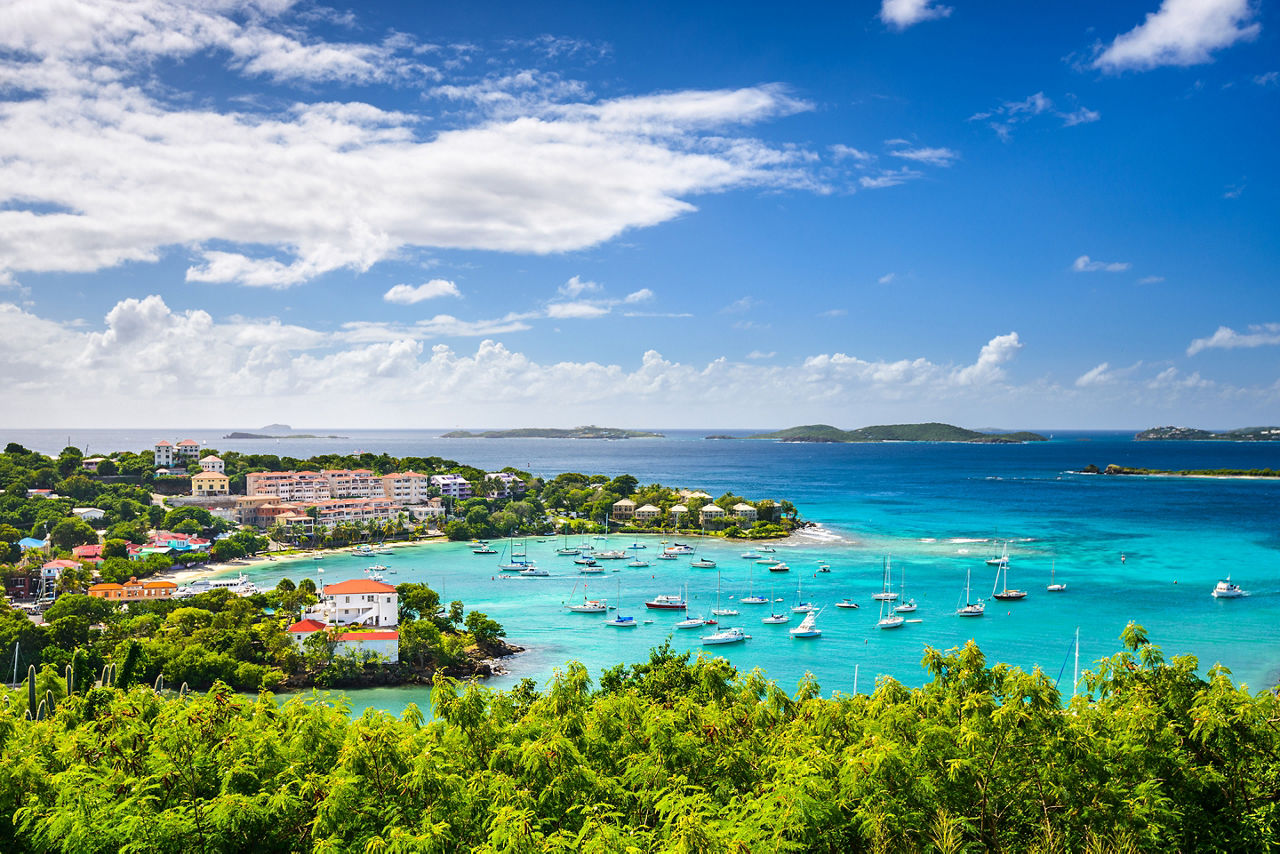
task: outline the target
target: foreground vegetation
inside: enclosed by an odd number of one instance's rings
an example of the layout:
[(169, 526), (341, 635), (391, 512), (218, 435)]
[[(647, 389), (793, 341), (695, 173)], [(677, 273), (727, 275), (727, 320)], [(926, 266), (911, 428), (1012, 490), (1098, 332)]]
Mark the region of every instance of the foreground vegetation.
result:
[(931, 681), (916, 691), (883, 677), (872, 694), (823, 700), (811, 682), (790, 696), (755, 673), (739, 676), (726, 662), (655, 650), (649, 663), (607, 671), (594, 691), (582, 665), (570, 664), (541, 692), (528, 682), (505, 694), (437, 678), (432, 723), (411, 705), (400, 718), (370, 711), (351, 721), (344, 705), (325, 698), (245, 699), (218, 685), (205, 696), (162, 697), (148, 687), (79, 689), (39, 722), (0, 704), (0, 835), (7, 851), (607, 852), (1113, 851), (1263, 851), (1280, 846), (1280, 708), (1271, 692), (1250, 696), (1217, 667), (1201, 680), (1191, 657), (1165, 662), (1138, 627), (1128, 627), (1121, 652), (1084, 677), (1089, 691), (1063, 709), (1059, 693), (1044, 675), (986, 663), (976, 646), (923, 656)]

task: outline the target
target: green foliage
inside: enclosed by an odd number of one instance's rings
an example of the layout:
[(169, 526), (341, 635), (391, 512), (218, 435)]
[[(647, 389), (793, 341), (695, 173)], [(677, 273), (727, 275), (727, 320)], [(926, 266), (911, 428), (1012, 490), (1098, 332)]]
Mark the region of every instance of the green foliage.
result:
[(49, 537), (51, 546), (61, 550), (69, 550), (77, 545), (94, 544), (98, 542), (97, 532), (86, 522), (77, 518), (66, 518), (56, 523), (50, 532)]
[[(400, 717), (369, 711), (352, 720), (346, 707), (318, 697), (246, 698), (219, 684), (205, 694), (164, 699), (148, 688), (104, 689), (47, 703), (44, 721), (0, 707), (0, 834), (14, 851), (616, 852), (1129, 851), (1268, 851), (1280, 844), (1276, 781), (1280, 776), (1280, 701), (1271, 691), (1249, 696), (1218, 667), (1200, 679), (1191, 660), (1164, 661), (1137, 626), (1125, 631), (1125, 649), (1085, 676), (1093, 698), (1081, 696), (1067, 708), (1045, 675), (986, 663), (976, 646), (924, 653), (929, 682), (915, 691), (883, 677), (872, 694), (823, 699), (811, 680), (789, 695), (755, 673), (740, 676), (726, 662), (658, 648), (645, 663), (609, 672), (594, 692), (584, 666), (570, 663), (539, 693), (528, 681), (503, 694), (437, 677), (430, 724), (413, 706)], [(334, 670), (363, 668), (358, 657), (340, 656)]]

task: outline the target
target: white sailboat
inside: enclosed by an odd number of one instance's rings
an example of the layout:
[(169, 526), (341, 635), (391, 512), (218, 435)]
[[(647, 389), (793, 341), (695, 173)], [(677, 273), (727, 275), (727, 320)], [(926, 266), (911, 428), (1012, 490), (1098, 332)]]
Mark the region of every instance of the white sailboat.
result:
[(964, 596), (964, 604), (958, 607), (956, 612), (957, 616), (966, 617), (982, 617), (985, 611), (985, 604), (981, 599), (975, 603), (970, 600), (970, 577), (971, 573), (967, 570), (966, 577), (966, 584)]
[(873, 599), (879, 601), (895, 601), (898, 597), (898, 593), (892, 591), (890, 579), (891, 563), (891, 558), (887, 555), (883, 564), (883, 570), (882, 591), (872, 595)]
[(794, 613), (809, 613), (816, 610), (816, 606), (802, 599), (802, 577), (798, 581), (796, 599), (796, 604), (790, 609)]
[(716, 607), (711, 612), (714, 617), (730, 616), (738, 616), (740, 612), (734, 608), (724, 608), (720, 606), (721, 595), (720, 572), (717, 573), (717, 600)]
[(751, 635), (746, 635), (742, 629), (734, 627), (725, 629), (706, 636), (701, 637), (702, 643), (708, 645), (727, 644), (745, 641), (750, 639)]
[(749, 595), (738, 600), (743, 604), (749, 604), (754, 605), (769, 603), (771, 600), (754, 594), (753, 589), (753, 579), (750, 567), (749, 570)]
[(566, 606), (570, 612), (579, 613), (601, 613), (607, 611), (607, 600), (588, 599), (586, 586), (584, 583), (584, 593), (582, 603), (576, 603)]
[[(625, 628), (633, 628), (638, 624), (634, 616), (628, 615), (623, 615), (618, 611), (613, 618), (605, 621), (604, 625), (612, 627)], [(617, 601), (620, 601), (620, 578), (618, 584), (618, 594)]]
[[(917, 609), (917, 605), (914, 599), (904, 601), (892, 609), (895, 614), (914, 613)], [(901, 571), (899, 594), (905, 597), (905, 568)]]
[(1064, 583), (1058, 583), (1055, 581), (1056, 565), (1056, 559), (1051, 566), (1051, 582), (1045, 589), (1049, 592), (1065, 592), (1067, 585)]
[(875, 627), (881, 629), (891, 629), (901, 627), (905, 622), (905, 618), (894, 609), (891, 609), (886, 615), (885, 608), (885, 603), (881, 602), (879, 619)]

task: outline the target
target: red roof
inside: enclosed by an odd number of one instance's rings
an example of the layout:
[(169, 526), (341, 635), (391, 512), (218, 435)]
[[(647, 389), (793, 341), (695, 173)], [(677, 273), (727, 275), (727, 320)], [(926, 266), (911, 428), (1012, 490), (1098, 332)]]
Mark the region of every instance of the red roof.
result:
[(171, 447), (171, 443), (163, 440), (155, 444), (157, 448), (163, 446)]
[(398, 640), (398, 631), (376, 631), (374, 632), (351, 632), (340, 635), (338, 641), (361, 641), (384, 640)]
[(285, 631), (289, 633), (309, 633), (325, 629), (327, 624), (314, 619), (306, 619), (289, 626)]
[(193, 440), (183, 440), (178, 443), (179, 446), (199, 445), (199, 443)]
[(395, 586), (369, 579), (352, 579), (334, 584), (326, 585), (324, 589), (325, 595), (372, 593), (395, 593)]
[(45, 563), (42, 568), (56, 568), (60, 569), (77, 567), (81, 565), (76, 561), (64, 559), (57, 559), (52, 561)]
[(73, 547), (72, 552), (74, 556), (81, 559), (100, 556), (102, 548), (102, 544), (87, 544)]

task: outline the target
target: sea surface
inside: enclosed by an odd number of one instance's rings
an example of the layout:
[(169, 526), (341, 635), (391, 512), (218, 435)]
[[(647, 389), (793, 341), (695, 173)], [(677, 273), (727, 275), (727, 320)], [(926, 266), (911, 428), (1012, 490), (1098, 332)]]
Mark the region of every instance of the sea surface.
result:
[[(347, 431), (311, 428), (305, 431), (349, 435), (335, 440), (221, 440), (225, 431), (9, 430), (4, 438), (54, 455), (69, 442), (93, 453), (150, 447), (156, 440), (193, 438), (215, 449), (306, 457), (323, 452), (437, 455), (491, 470), (511, 464), (547, 478), (566, 471), (633, 475), (641, 481), (755, 498), (790, 499), (816, 527), (774, 545), (792, 571), (776, 574), (740, 556), (750, 544), (689, 538), (717, 569), (693, 569), (689, 559), (655, 561), (663, 538), (613, 534), (596, 548), (644, 544), (652, 566), (641, 569), (606, 561), (604, 575), (583, 576), (570, 560), (553, 554), (561, 539), (527, 539), (528, 554), (552, 576), (526, 579), (498, 571), (499, 556), (475, 556), (465, 542), (414, 546), (375, 559), (389, 567), (387, 582), (421, 581), (503, 623), (509, 639), (528, 651), (505, 662), (509, 674), (489, 680), (501, 689), (526, 676), (543, 683), (570, 659), (584, 662), (594, 674), (619, 662), (639, 662), (666, 639), (677, 649), (699, 650), (702, 631), (673, 629), (681, 614), (645, 610), (645, 599), (687, 591), (691, 614), (708, 613), (718, 600), (736, 600), (754, 589), (788, 610), (798, 597), (820, 605), (820, 640), (793, 640), (786, 625), (763, 625), (770, 606), (737, 605), (742, 615), (720, 623), (741, 626), (753, 637), (744, 644), (709, 648), (744, 671), (757, 667), (788, 690), (810, 672), (827, 693), (869, 690), (885, 674), (913, 686), (927, 681), (919, 662), (927, 645), (945, 650), (975, 639), (989, 660), (1044, 670), (1069, 695), (1077, 628), (1082, 668), (1116, 652), (1126, 623), (1138, 621), (1167, 655), (1196, 655), (1202, 672), (1220, 662), (1253, 691), (1273, 687), (1280, 674), (1280, 480), (1186, 479), (1075, 474), (1089, 463), (1165, 469), (1280, 468), (1280, 443), (1134, 442), (1130, 433), (1056, 433), (1049, 442), (1018, 445), (903, 443), (837, 445), (703, 439), (722, 430), (673, 431), (663, 440), (440, 439), (438, 431)], [(330, 582), (363, 575), (371, 559), (338, 553), (319, 560), (278, 561), (248, 572), (260, 586), (309, 575)], [(997, 570), (984, 563), (1008, 544), (1008, 586), (1030, 591), (1022, 602), (989, 602), (984, 618), (954, 616), (968, 578), (973, 597), (990, 598)], [(886, 562), (894, 585), (920, 605), (908, 624), (892, 632), (875, 628)], [(354, 691), (348, 697), (356, 711), (368, 706), (399, 712), (410, 701), (426, 706), (429, 692), (421, 687)], [(605, 627), (602, 616), (568, 613), (564, 604), (583, 598), (584, 590), (643, 622), (633, 630)], [(1216, 581), (1229, 576), (1252, 594), (1244, 599), (1220, 601), (1209, 596)], [(858, 610), (836, 609), (834, 603), (849, 597), (862, 605)], [(1051, 570), (1068, 590), (1048, 594)]]

